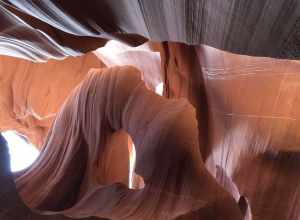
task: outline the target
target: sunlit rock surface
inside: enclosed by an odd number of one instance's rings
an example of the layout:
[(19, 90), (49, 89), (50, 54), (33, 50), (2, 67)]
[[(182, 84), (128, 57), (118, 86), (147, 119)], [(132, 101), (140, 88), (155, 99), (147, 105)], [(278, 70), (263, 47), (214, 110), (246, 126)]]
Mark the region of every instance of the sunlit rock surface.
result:
[(121, 43), (113, 40), (108, 42), (105, 46), (97, 49), (94, 53), (107, 67), (118, 65), (130, 65), (136, 67), (142, 74), (142, 78), (146, 85), (154, 91), (158, 85), (162, 83), (161, 57), (159, 52), (155, 51), (151, 48), (151, 43), (146, 43), (140, 46), (136, 47), (131, 47)]
[(75, 58), (68, 58), (62, 61), (50, 61), (46, 63), (36, 63), (11, 57), (3, 56), (0, 57), (0, 111), (0, 131), (11, 130), (16, 130), (29, 138), (30, 142), (37, 146), (41, 146), (47, 132), (54, 118), (56, 113), (66, 98), (75, 87), (79, 83), (83, 80), (90, 68), (98, 68), (105, 65), (90, 52), (89, 54)]

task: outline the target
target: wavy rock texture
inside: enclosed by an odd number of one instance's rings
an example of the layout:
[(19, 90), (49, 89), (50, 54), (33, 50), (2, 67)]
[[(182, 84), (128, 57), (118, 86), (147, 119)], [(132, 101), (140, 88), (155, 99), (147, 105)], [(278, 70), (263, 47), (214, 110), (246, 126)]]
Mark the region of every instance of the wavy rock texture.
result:
[[(72, 120), (72, 118), (82, 119), (79, 111), (75, 109), (97, 104), (104, 108), (106, 102), (92, 101), (84, 105), (72, 100), (81, 96), (82, 86), (69, 101), (62, 109), (57, 119), (48, 137), (41, 157), (35, 165), (23, 174), (17, 174), (17, 185), (24, 200), (29, 207), (39, 209), (44, 215), (48, 211), (60, 211), (64, 214), (76, 217), (99, 216), (118, 220), (123, 215), (131, 219), (138, 218), (136, 212), (153, 219), (159, 219), (161, 212), (152, 206), (152, 211), (136, 211), (155, 204), (162, 204), (156, 207), (166, 208), (168, 215), (163, 218), (194, 219), (198, 217), (217, 219), (229, 215), (228, 219), (234, 218), (234, 214), (240, 215), (239, 211), (249, 219), (283, 219), (298, 219), (297, 172), (298, 157), (297, 150), (297, 105), (299, 61), (269, 59), (235, 55), (208, 47), (195, 47), (177, 43), (150, 44), (151, 48), (160, 52), (162, 61), (162, 78), (165, 83), (165, 96), (171, 98), (187, 98), (197, 111), (181, 117), (171, 115), (182, 108), (176, 101), (160, 98), (167, 103), (177, 103), (172, 107), (150, 103), (157, 98), (145, 98), (155, 96), (145, 88), (134, 93), (141, 97), (137, 103), (136, 111), (128, 107), (123, 108), (118, 104), (110, 104), (115, 117), (121, 114), (112, 106), (117, 105), (121, 110), (130, 112), (128, 120), (137, 126), (138, 136), (134, 131), (126, 130), (132, 137), (137, 149), (137, 163), (136, 172), (143, 177), (146, 184), (143, 189), (135, 189), (144, 196), (138, 197), (146, 203), (130, 202), (129, 198), (125, 204), (131, 204), (132, 211), (126, 210), (113, 211), (117, 216), (110, 216), (109, 211), (93, 209), (89, 210), (95, 200), (89, 200), (90, 203), (81, 202), (93, 187), (83, 187), (88, 192), (81, 192), (81, 184), (71, 184), (66, 180), (64, 188), (60, 179), (65, 178), (64, 172), (72, 172), (67, 167), (85, 171), (86, 167), (73, 167), (78, 154), (84, 155), (81, 145), (75, 150), (70, 150), (70, 156), (58, 154), (59, 149), (63, 149), (64, 143), (69, 143), (69, 147), (82, 142), (77, 140), (65, 141), (67, 137), (85, 137), (93, 134), (79, 135), (81, 120)], [(149, 125), (156, 122), (151, 119), (146, 127), (141, 123), (147, 116), (146, 110), (168, 112), (165, 117), (175, 117), (171, 127), (175, 129), (174, 121), (179, 123), (179, 132), (167, 140), (172, 142), (162, 146), (174, 146), (181, 143), (178, 138), (187, 133), (194, 136), (185, 141), (195, 140), (197, 144), (183, 145), (184, 146), (195, 146), (199, 153), (191, 153), (199, 156), (197, 164), (204, 170), (201, 176), (211, 176), (209, 186), (217, 189), (205, 189), (207, 180), (197, 184), (196, 176), (188, 184), (191, 189), (195, 179), (196, 186), (194, 194), (202, 184), (205, 188), (198, 194), (203, 201), (215, 200), (223, 205), (222, 199), (213, 197), (220, 194), (209, 190), (220, 190), (232, 203), (233, 211), (223, 213), (222, 208), (214, 217), (209, 207), (212, 202), (202, 203), (203, 207), (195, 210), (185, 201), (185, 211), (174, 213), (169, 209), (168, 199), (152, 203), (146, 200), (162, 197), (151, 190), (151, 196), (147, 194), (148, 180), (144, 170), (158, 163), (156, 167), (166, 167), (159, 164), (160, 160), (167, 163), (168, 158), (162, 159), (163, 152), (155, 156), (148, 152), (139, 151), (139, 142), (146, 146), (140, 149), (151, 149), (155, 139), (161, 135), (164, 125), (158, 122), (159, 132), (149, 136), (150, 140), (142, 140), (148, 136), (142, 133), (156, 130)], [(88, 148), (106, 146), (102, 154), (91, 154), (103, 159), (91, 173), (96, 173), (87, 176), (96, 178), (92, 185), (112, 184), (121, 192), (136, 192), (128, 189), (128, 157), (129, 137), (123, 132), (106, 139), (107, 145), (82, 143)], [(130, 78), (121, 80), (123, 86), (117, 86), (119, 81), (111, 79), (107, 76), (117, 76), (116, 68), (106, 69), (106, 81), (99, 73), (90, 79), (102, 78), (94, 89), (103, 96), (116, 101), (127, 95), (127, 89), (135, 91)], [(167, 172), (157, 176), (171, 179), (167, 190), (172, 189), (171, 185), (177, 182), (174, 178), (182, 172), (184, 162), (174, 172), (162, 170), (158, 172)], [(53, 154), (58, 156), (52, 156), (58, 160), (75, 159), (68, 162), (69, 166), (59, 166), (58, 162), (47, 163), (48, 169), (39, 168)], [(78, 196), (71, 193), (55, 193), (66, 197), (51, 197), (51, 193), (55, 192), (57, 183), (64, 192), (79, 192)], [(70, 176), (71, 182), (82, 180), (87, 181), (79, 172), (77, 176)], [(127, 74), (138, 75), (135, 70), (125, 68), (118, 68)], [(179, 198), (189, 198), (182, 192), (176, 186), (174, 189)], [(53, 186), (53, 190), (39, 186), (48, 178), (48, 186)], [(110, 129), (100, 129), (103, 133), (118, 130), (110, 124)], [(96, 124), (94, 119), (102, 112), (97, 110), (94, 117), (86, 116)], [(53, 176), (49, 170), (58, 170), (58, 176)], [(73, 135), (65, 135), (60, 140), (62, 132), (71, 132)], [(88, 205), (83, 213), (83, 206), (76, 206), (77, 203)], [(189, 123), (183, 132), (180, 128), (184, 123)], [(177, 155), (175, 150), (174, 161), (182, 161)], [(97, 93), (85, 91), (86, 97)], [(119, 201), (123, 200), (117, 196), (108, 196)], [(157, 163), (151, 162), (151, 158), (159, 158)], [(167, 151), (166, 156), (173, 152), (172, 147)], [(106, 196), (96, 196), (96, 200), (106, 198)], [(105, 108), (106, 115), (112, 114), (110, 110)], [(113, 123), (114, 117), (110, 116), (108, 122)], [(94, 88), (86, 81), (86, 88)], [(74, 122), (75, 134), (70, 128)], [(232, 198), (224, 192), (224, 188), (231, 194)], [(115, 210), (112, 203), (108, 210)], [(149, 155), (142, 159), (138, 159), (143, 155)], [(123, 127), (123, 121), (117, 125)], [(84, 164), (90, 164), (87, 158)], [(263, 188), (257, 187), (263, 182)], [(243, 91), (235, 92), (239, 88)], [(120, 186), (117, 182), (124, 182)], [(174, 198), (169, 201), (178, 201)], [(154, 186), (159, 183), (154, 181)], [(102, 98), (92, 97), (98, 100)], [(291, 125), (294, 129), (288, 129)], [(206, 171), (205, 166), (211, 174)], [(140, 76), (136, 79), (140, 81)]]
[[(204, 218), (219, 219), (241, 219), (238, 205), (224, 189), (222, 189), (204, 167), (199, 149), (196, 118), (194, 108), (183, 99), (176, 100), (168, 99), (159, 96), (147, 89), (141, 79), (140, 73), (134, 68), (125, 66), (105, 69), (93, 74), (76, 89), (60, 111), (47, 138), (41, 155), (34, 165), (20, 174), (16, 173), (16, 186), (21, 196), (27, 205), (41, 213), (59, 213), (76, 218), (81, 217), (95, 216), (113, 219), (174, 219), (178, 217), (186, 219)], [(126, 186), (128, 173), (124, 166), (119, 166), (122, 160), (115, 161), (110, 159), (110, 149), (117, 145), (119, 151), (125, 142), (122, 130), (127, 132), (132, 138), (135, 145), (137, 154), (136, 171), (144, 180), (146, 186), (142, 189), (130, 189)], [(123, 160), (128, 161), (124, 153)]]
[[(32, 1), (0, 0), (0, 54), (41, 62), (51, 59), (62, 59), (68, 56), (78, 56), (90, 51), (94, 52), (81, 57), (40, 64), (5, 56), (1, 56), (0, 89), (0, 130), (14, 129), (25, 135), (42, 150), (40, 157), (30, 168), (18, 173), (10, 173), (6, 143), (0, 134), (0, 217), (5, 220), (78, 219), (126, 219), (130, 220), (145, 219), (158, 220), (163, 219), (192, 220), (196, 219), (295, 220), (299, 219), (299, 125), (299, 86), (300, 62), (296, 61), (300, 53), (300, 5), (297, 0), (245, 1), (144, 0), (76, 1)], [(158, 96), (152, 91), (164, 81), (163, 97)], [(133, 48), (108, 39), (115, 39), (137, 47)], [(87, 75), (90, 68), (99, 68), (105, 66), (110, 67), (92, 71)], [(136, 153), (135, 171), (132, 169), (135, 149)], [(256, 55), (266, 57), (254, 57), (236, 54)]]
[[(16, 174), (17, 188), (25, 203), (40, 214), (33, 213), (23, 206), (13, 187), (12, 177), (8, 173), (2, 177), (10, 189), (2, 191), (4, 198), (14, 199), (7, 207), (3, 206), (5, 218), (10, 219), (19, 215), (12, 212), (14, 205), (18, 204), (18, 209), (34, 219), (60, 218), (64, 219), (63, 215), (82, 218), (92, 216), (114, 219), (148, 219), (219, 219), (269, 219), (297, 219), (299, 215), (297, 189), (298, 183), (297, 114), (299, 61), (281, 60), (235, 55), (205, 46), (195, 47), (177, 43), (150, 43), (150, 47), (161, 54), (161, 78), (165, 84), (164, 96), (171, 99), (158, 97), (145, 87), (137, 70), (126, 67), (104, 69), (89, 78), (76, 90), (62, 109), (49, 133), (40, 158), (29, 170)], [(128, 189), (129, 163), (131, 141), (125, 132), (114, 132), (122, 128), (132, 136), (137, 152), (137, 162), (135, 172), (141, 176), (145, 183), (144, 189), (139, 187), (139, 183), (133, 184), (133, 189)], [(134, 65), (134, 54), (125, 51), (112, 57), (106, 57), (106, 63), (130, 62)], [(184, 149), (188, 146), (193, 146), (191, 155), (199, 155), (194, 158), (184, 159), (186, 154), (176, 150), (175, 146)], [(197, 161), (195, 165), (200, 173), (193, 173), (192, 164)], [(99, 124), (95, 119), (103, 115), (109, 119), (99, 118)], [(172, 130), (171, 134), (165, 136), (164, 131)], [(87, 131), (97, 130), (98, 125), (100, 133)], [(93, 107), (89, 110), (88, 106), (97, 106), (99, 110)], [(89, 159), (101, 162), (91, 163)], [(192, 105), (181, 99), (186, 98)], [(87, 125), (89, 129), (79, 129)], [(103, 123), (109, 128), (102, 127)]]
[[(73, 219), (64, 216), (58, 215), (53, 215), (49, 216), (45, 215), (40, 215), (34, 212), (24, 205), (24, 204), (16, 190), (13, 178), (10, 170), (9, 161), (9, 155), (8, 150), (5, 139), (0, 134), (0, 142), (1, 146), (0, 151), (0, 170), (1, 168), (0, 177), (1, 186), (0, 195), (0, 215), (1, 219), (10, 220), (22, 219), (23, 220), (42, 220), (40, 219), (47, 220), (71, 220)], [(84, 220), (99, 220), (99, 218), (87, 218)], [(101, 219), (104, 220), (106, 219)]]
[(2, 53), (40, 61), (52, 58), (60, 59), (65, 56), (73, 56), (103, 46), (107, 39), (118, 39), (124, 42), (137, 45), (146, 41), (142, 36), (155, 41), (175, 41), (195, 45), (204, 44), (236, 53), (261, 56), (289, 58), (299, 58), (300, 5), (298, 0), (281, 0), (263, 1), (259, 0), (229, 1), (215, 0), (209, 1), (199, 0), (156, 0), (152, 1), (144, 0), (116, 0), (102, 1), (92, 0), (88, 2), (82, 0), (72, 1), (34, 1), (0, 0), (0, 6)]
[(86, 55), (76, 58), (69, 58), (63, 61), (50, 61), (46, 63), (35, 63), (28, 61), (5, 56), (0, 56), (0, 65), (1, 69), (0, 76), (0, 131), (11, 130), (15, 130), (24, 135), (34, 144), (40, 148), (54, 118), (56, 113), (59, 109), (64, 101), (70, 93), (85, 77), (90, 68), (99, 68), (105, 66), (94, 54), (90, 53)]

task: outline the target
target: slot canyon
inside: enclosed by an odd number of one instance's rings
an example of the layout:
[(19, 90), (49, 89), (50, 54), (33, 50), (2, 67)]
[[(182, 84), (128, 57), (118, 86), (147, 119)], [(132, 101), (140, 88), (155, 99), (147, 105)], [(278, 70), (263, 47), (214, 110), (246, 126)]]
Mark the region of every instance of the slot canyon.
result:
[[(0, 220), (70, 220), (74, 219), (91, 220), (300, 220), (300, 0), (294, 0), (78, 0), (0, 0)], [(4, 134), (8, 131), (12, 131), (26, 142), (32, 144), (39, 153), (36, 160), (26, 168), (16, 171), (11, 170), (11, 157), (8, 140)]]

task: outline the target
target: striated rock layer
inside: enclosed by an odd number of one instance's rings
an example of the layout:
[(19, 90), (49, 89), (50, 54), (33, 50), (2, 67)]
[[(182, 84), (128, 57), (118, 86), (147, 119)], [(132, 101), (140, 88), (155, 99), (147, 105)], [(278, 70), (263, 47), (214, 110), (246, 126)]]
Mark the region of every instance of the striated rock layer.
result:
[(100, 1), (92, 0), (87, 2), (82, 0), (72, 1), (32, 1), (0, 0), (0, 33), (1, 40), (0, 53), (40, 61), (44, 61), (51, 58), (61, 59), (66, 56), (75, 56), (102, 46), (106, 43), (106, 39), (117, 39), (135, 46), (145, 42), (147, 38), (154, 41), (172, 41), (195, 45), (205, 44), (217, 48), (241, 54), (298, 59), (300, 55), (299, 39), (300, 23), (300, 5), (298, 0), (275, 0), (267, 1), (257, 0), (231, 1), (213, 0), (209, 1), (201, 0), (139, 0), (104, 0)]

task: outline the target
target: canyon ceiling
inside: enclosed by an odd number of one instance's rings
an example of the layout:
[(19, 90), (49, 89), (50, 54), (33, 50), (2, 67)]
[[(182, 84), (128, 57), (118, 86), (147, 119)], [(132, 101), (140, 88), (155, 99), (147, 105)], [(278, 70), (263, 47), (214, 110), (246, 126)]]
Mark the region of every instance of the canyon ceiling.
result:
[(41, 151), (38, 159), (27, 169), (17, 172), (10, 172), (10, 157), (6, 141), (0, 133), (0, 220), (69, 220), (74, 219), (97, 220), (174, 220), (300, 220), (300, 0), (138, 0), (51, 0), (47, 1), (31, 0), (0, 0), (0, 132), (14, 130), (36, 146)]

